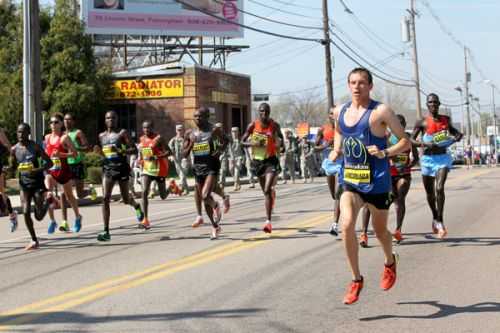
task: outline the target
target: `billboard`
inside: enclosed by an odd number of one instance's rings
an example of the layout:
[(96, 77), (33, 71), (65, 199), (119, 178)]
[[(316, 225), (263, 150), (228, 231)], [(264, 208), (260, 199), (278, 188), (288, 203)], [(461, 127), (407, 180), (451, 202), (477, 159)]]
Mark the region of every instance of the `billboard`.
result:
[(127, 100), (140, 99), (156, 99), (161, 98), (184, 97), (184, 83), (182, 77), (170, 77), (168, 78), (159, 78), (143, 80), (119, 80), (113, 81), (111, 93), (107, 98), (112, 100), (117, 99)]
[[(90, 34), (122, 35), (183, 36), (234, 37), (243, 37), (243, 28), (233, 23), (243, 24), (243, 14), (239, 10), (243, 10), (243, 0), (115, 0), (82, 0), (81, 14), (86, 26), (86, 32)], [(209, 13), (222, 19), (211, 16), (204, 13)]]

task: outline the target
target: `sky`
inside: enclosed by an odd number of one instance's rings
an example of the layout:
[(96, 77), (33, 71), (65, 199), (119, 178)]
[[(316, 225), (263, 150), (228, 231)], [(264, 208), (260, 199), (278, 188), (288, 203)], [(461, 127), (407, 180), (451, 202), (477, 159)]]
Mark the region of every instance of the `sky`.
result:
[[(498, 15), (500, 11), (500, 0), (416, 0), (416, 7), (418, 14), (416, 22), (418, 54), (420, 65), (421, 88), (428, 93), (433, 92), (439, 95), (443, 103), (458, 105), (461, 101), (460, 93), (453, 88), (464, 85), (464, 45), (470, 48), (475, 65), (469, 64), (472, 78), (469, 92), (478, 97), (483, 111), (491, 108), (491, 87), (483, 83), (484, 79), (490, 80), (500, 87), (500, 68), (497, 64), (500, 54), (500, 44), (498, 40)], [(247, 30), (243, 39), (234, 39), (229, 43), (251, 46), (248, 50), (229, 56), (227, 64), (228, 70), (251, 75), (253, 93), (270, 93), (273, 101), (288, 92), (313, 92), (324, 98), (326, 93), (325, 82), (324, 48), (318, 43), (283, 39)], [(410, 45), (401, 40), (401, 21), (409, 6), (409, 0), (343, 0), (353, 14), (346, 12), (340, 0), (328, 0), (330, 17), (334, 32), (362, 57), (361, 63), (371, 69), (370, 64), (375, 66), (376, 72), (400, 82), (404, 80), (412, 80), (413, 74)], [(244, 0), (244, 10), (257, 15), (292, 24), (317, 27), (322, 27), (321, 0)], [(297, 37), (323, 38), (321, 30), (290, 27), (268, 22), (245, 14), (245, 24), (264, 30)], [(332, 46), (334, 62), (334, 94), (336, 98), (347, 94), (346, 75), (356, 64), (341, 53), (336, 47)], [(53, 0), (41, 0), (42, 4), (50, 4)], [(334, 35), (333, 40), (346, 49)], [(460, 112), (460, 107), (453, 107), (454, 113)], [(500, 105), (500, 95), (496, 92), (496, 97)], [(431, 11), (426, 5), (430, 3)], [(376, 85), (382, 85), (377, 80)]]

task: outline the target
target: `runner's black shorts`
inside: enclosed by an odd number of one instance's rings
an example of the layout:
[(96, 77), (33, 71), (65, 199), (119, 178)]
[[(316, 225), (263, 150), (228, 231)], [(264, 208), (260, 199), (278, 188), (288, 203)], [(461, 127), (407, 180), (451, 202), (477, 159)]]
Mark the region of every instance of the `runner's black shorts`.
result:
[(69, 164), (69, 167), (71, 172), (73, 176), (72, 179), (77, 180), (84, 180), (85, 178), (85, 170), (84, 166), (82, 162), (78, 162), (80, 163), (73, 164)]
[(103, 176), (108, 179), (119, 182), (128, 181), (130, 176), (130, 166), (126, 163), (122, 163), (121, 165), (115, 166), (112, 167), (104, 165), (103, 168)]
[(151, 183), (154, 182), (161, 183), (165, 182), (166, 178), (166, 177), (153, 176), (148, 174), (142, 174), (141, 177), (148, 177), (150, 179)]
[(376, 208), (380, 210), (388, 210), (393, 201), (393, 195), (391, 192), (383, 193), (371, 194), (367, 193), (363, 193), (359, 191), (353, 187), (347, 184), (344, 184), (344, 192), (350, 192), (358, 194), (364, 203), (373, 205)]
[(193, 171), (195, 178), (196, 183), (201, 184), (205, 182), (207, 176), (211, 175), (217, 177), (219, 174), (221, 168), (221, 164), (219, 160), (216, 158), (214, 158), (202, 164), (193, 164)]
[(251, 163), (251, 172), (253, 172), (257, 177), (261, 177), (268, 173), (272, 173), (277, 174), (281, 172), (280, 163), (277, 157), (273, 156), (263, 160), (252, 160)]

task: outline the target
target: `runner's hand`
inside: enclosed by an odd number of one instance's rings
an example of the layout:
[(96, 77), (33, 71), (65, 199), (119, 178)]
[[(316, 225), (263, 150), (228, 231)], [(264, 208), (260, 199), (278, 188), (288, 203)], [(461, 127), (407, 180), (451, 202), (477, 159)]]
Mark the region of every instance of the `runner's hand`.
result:
[(340, 151), (332, 150), (329, 154), (328, 158), (332, 161), (336, 161), (341, 155), (341, 152)]
[(387, 156), (385, 151), (383, 150), (379, 150), (379, 148), (375, 145), (370, 145), (372, 146), (367, 146), (368, 152), (369, 154), (378, 158), (381, 159), (385, 158)]

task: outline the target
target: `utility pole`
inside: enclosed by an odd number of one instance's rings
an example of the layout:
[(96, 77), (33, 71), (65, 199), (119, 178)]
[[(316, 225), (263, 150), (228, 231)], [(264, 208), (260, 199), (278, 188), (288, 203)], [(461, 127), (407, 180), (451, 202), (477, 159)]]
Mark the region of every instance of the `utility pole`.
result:
[(467, 120), (467, 129), (466, 133), (467, 139), (467, 145), (471, 145), (471, 125), (470, 104), (469, 87), (469, 83), (471, 79), (471, 74), (468, 70), (468, 65), (467, 56), (468, 52), (467, 47), (464, 46), (464, 50), (465, 72), (465, 79), (464, 83), (465, 89), (464, 93), (465, 95), (465, 101)]
[(410, 34), (412, 46), (412, 53), (414, 73), (414, 81), (416, 92), (416, 113), (417, 119), (422, 119), (421, 100), (420, 84), (419, 71), (418, 58), (417, 45), (416, 34), (415, 19), (416, 13), (415, 4), (415, 0), (410, 0), (410, 8), (408, 11), (410, 15)]
[(23, 0), (23, 122), (28, 123), (32, 129), (33, 138), (40, 143), (43, 134), (42, 131), (41, 97), (40, 53), (40, 38), (39, 9), (38, 0)]
[(38, 0), (31, 0), (31, 61), (31, 109), (33, 126), (33, 130), (36, 142), (41, 143), (43, 139), (43, 133), (42, 99), (41, 92), (42, 89), (41, 84), (41, 72), (40, 39), (39, 5)]
[(330, 41), (329, 25), (328, 4), (328, 0), (322, 0), (323, 14), (323, 21), (324, 39), (325, 55), (326, 77), (326, 83), (328, 106), (329, 109), (333, 107), (334, 103), (333, 85), (332, 72), (332, 63)]
[(31, 125), (31, 69), (31, 15), (31, 6), (30, 0), (23, 0), (23, 122)]

